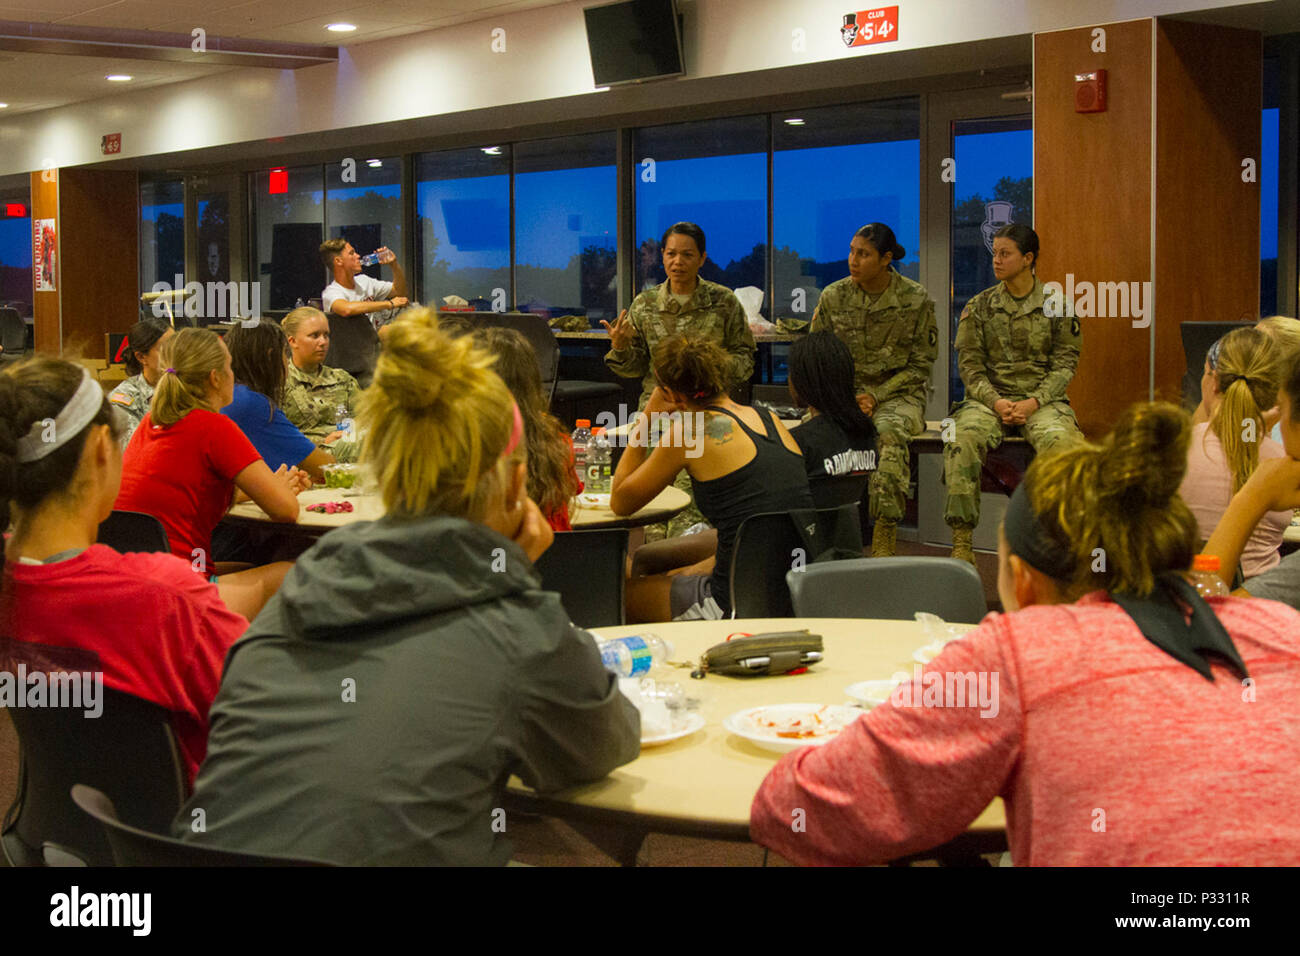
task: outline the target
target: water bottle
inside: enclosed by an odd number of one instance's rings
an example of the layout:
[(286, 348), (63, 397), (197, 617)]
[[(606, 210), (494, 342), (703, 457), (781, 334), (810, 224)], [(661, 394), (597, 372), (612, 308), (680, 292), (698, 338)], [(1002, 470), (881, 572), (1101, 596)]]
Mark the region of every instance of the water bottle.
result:
[(1215, 555), (1195, 555), (1192, 571), (1187, 575), (1188, 579), (1196, 588), (1202, 598), (1207, 599), (1213, 596), (1228, 596), (1231, 592), (1220, 576), (1220, 558)]
[(304, 301), (301, 297), (297, 297), (295, 304), (295, 309), (304, 307)]
[(585, 490), (583, 487), (587, 476), (586, 467), (588, 448), (592, 439), (590, 428), (590, 419), (577, 419), (576, 428), (572, 435), (576, 476), (581, 490)]
[(353, 430), (354, 423), (345, 405), (341, 403), (336, 407), (336, 429), (349, 436)]
[(380, 257), (378, 252), (373, 252), (362, 257), (361, 256), (360, 262), (363, 267), (368, 267), (373, 266), (379, 263)]
[(639, 677), (648, 673), (653, 666), (663, 665), (672, 655), (672, 646), (654, 634), (646, 633), (631, 636), (611, 639), (597, 639), (597, 645), (606, 668), (624, 677)]
[(600, 427), (595, 430), (592, 442), (588, 449), (586, 461), (587, 478), (586, 491), (593, 493), (607, 494), (611, 492), (612, 478), (611, 461), (612, 457), (611, 446), (604, 427)]

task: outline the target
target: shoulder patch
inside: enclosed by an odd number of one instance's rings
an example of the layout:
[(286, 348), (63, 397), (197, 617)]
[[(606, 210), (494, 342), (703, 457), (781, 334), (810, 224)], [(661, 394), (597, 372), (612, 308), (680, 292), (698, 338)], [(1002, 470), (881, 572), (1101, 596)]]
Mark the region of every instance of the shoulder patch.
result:
[(133, 400), (132, 397), (121, 391), (115, 391), (109, 395), (109, 401), (115, 404), (126, 406), (130, 406)]

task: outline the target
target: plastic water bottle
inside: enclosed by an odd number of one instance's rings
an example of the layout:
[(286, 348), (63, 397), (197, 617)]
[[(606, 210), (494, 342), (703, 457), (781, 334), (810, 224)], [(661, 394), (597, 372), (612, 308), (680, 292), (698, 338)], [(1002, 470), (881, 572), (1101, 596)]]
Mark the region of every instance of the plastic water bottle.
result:
[(587, 456), (592, 437), (590, 429), (590, 419), (577, 419), (575, 431), (571, 434), (574, 451), (576, 476), (580, 485), (584, 486), (587, 476)]
[(672, 646), (654, 634), (646, 633), (626, 637), (610, 639), (597, 639), (597, 645), (606, 668), (624, 677), (639, 677), (648, 673), (653, 666), (663, 665), (672, 655)]
[(1187, 575), (1188, 579), (1196, 588), (1201, 597), (1205, 599), (1214, 596), (1228, 596), (1231, 592), (1220, 576), (1220, 558), (1215, 555), (1203, 555), (1198, 554), (1194, 558), (1192, 571)]
[(336, 429), (342, 432), (349, 436), (353, 430), (354, 423), (345, 405), (341, 403), (336, 408), (336, 417), (337, 415)]
[(603, 427), (599, 427), (595, 430), (592, 442), (588, 449), (586, 463), (587, 472), (586, 491), (593, 493), (607, 494), (611, 492), (612, 478), (611, 462), (612, 458), (611, 445)]
[(363, 267), (368, 267), (373, 266), (379, 263), (380, 257), (378, 252), (373, 252), (362, 257), (361, 256), (360, 262)]

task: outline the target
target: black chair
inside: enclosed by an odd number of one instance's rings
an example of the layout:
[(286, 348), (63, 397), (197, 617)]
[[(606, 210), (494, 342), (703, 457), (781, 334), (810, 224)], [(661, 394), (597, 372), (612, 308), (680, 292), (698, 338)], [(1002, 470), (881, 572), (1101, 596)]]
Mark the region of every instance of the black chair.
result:
[(930, 612), (952, 623), (978, 623), (988, 612), (982, 581), (977, 571), (965, 561), (941, 557), (904, 556), (828, 562), (808, 566), (800, 571), (791, 570), (786, 576), (795, 616), (911, 620), (917, 612)]
[(341, 368), (354, 376), (362, 387), (368, 386), (372, 378), (379, 351), (379, 337), (367, 315), (341, 316), (329, 311), (327, 315), (330, 331), (330, 347), (325, 360), (327, 366)]
[(809, 485), (815, 507), (820, 508), (832, 508), (851, 503), (861, 503), (866, 493), (871, 472), (864, 472), (859, 474), (849, 474), (837, 476), (828, 476), (810, 480)]
[(86, 814), (101, 825), (110, 847), (114, 864), (120, 866), (208, 867), (213, 866), (246, 867), (328, 867), (334, 864), (316, 860), (252, 854), (230, 851), (199, 844), (185, 842), (125, 824), (119, 819), (112, 800), (99, 790), (83, 784), (76, 784), (71, 791), (72, 801)]
[(535, 562), (544, 590), (557, 592), (572, 621), (580, 627), (614, 626), (625, 623), (624, 607), (625, 568), (629, 537), (626, 527), (585, 531), (556, 532), (551, 547)]
[(99, 526), (96, 541), (123, 553), (168, 552), (170, 548), (164, 526), (155, 516), (138, 512), (114, 510)]
[(794, 617), (786, 575), (796, 565), (848, 557), (861, 558), (863, 551), (858, 504), (853, 502), (835, 508), (798, 510), (751, 515), (740, 524), (733, 547), (730, 580), (732, 618)]
[(27, 327), (17, 310), (11, 307), (0, 308), (0, 344), (3, 348), (3, 357), (6, 362), (15, 361), (22, 357), (26, 349), (27, 335)]
[(83, 782), (107, 793), (130, 824), (158, 832), (166, 830), (186, 799), (185, 778), (168, 710), (131, 695), (104, 687), (102, 694), (102, 712), (98, 718), (87, 718), (81, 708), (54, 707), (8, 709), (19, 737), (20, 759), (16, 800), (6, 815), (0, 842), (10, 865), (40, 866), (50, 859), (71, 857), (90, 865), (112, 865), (113, 856), (102, 829), (71, 802), (72, 786)]

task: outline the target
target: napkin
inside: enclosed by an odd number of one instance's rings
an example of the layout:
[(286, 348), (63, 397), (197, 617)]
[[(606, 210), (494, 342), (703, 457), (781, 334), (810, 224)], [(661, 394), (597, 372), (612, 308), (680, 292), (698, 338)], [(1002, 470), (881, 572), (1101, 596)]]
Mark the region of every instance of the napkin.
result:
[(764, 293), (761, 289), (751, 286), (737, 288), (734, 293), (744, 309), (751, 331), (755, 334), (768, 334), (774, 330), (775, 326), (762, 317), (759, 311), (763, 303)]

